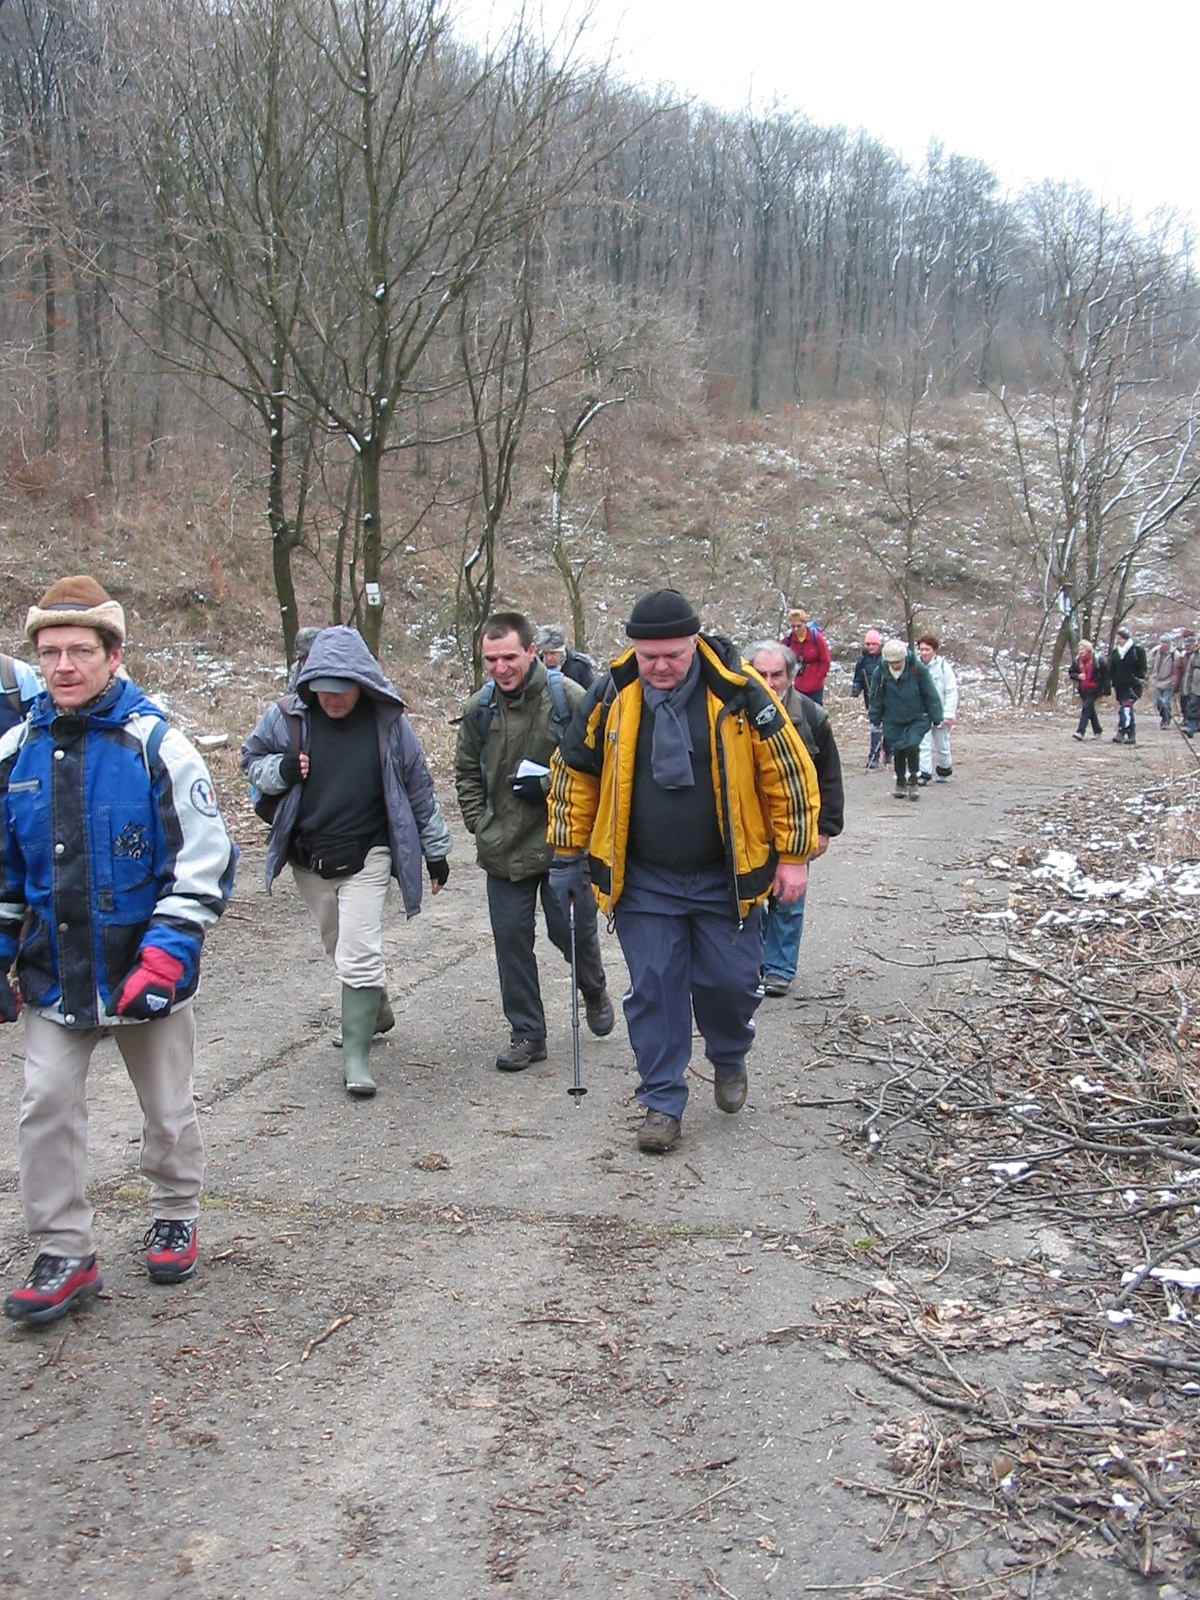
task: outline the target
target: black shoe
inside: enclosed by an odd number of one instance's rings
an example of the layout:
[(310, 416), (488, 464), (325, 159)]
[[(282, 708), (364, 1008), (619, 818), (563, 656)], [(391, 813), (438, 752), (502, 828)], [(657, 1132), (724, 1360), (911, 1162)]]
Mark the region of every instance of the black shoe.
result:
[(648, 1110), (637, 1136), (638, 1148), (641, 1152), (663, 1154), (674, 1148), (679, 1142), (681, 1131), (679, 1120), (661, 1112)]
[(507, 1049), (497, 1056), (495, 1065), (497, 1070), (507, 1072), (514, 1072), (523, 1070), (533, 1063), (545, 1060), (547, 1055), (545, 1038), (516, 1040), (512, 1041)]
[(5, 1315), (11, 1319), (38, 1326), (53, 1322), (65, 1314), (76, 1301), (81, 1302), (99, 1292), (103, 1284), (96, 1267), (95, 1253), (81, 1258), (66, 1258), (46, 1253), (39, 1253), (24, 1286), (8, 1295), (4, 1307)]
[(178, 1283), (191, 1277), (195, 1273), (197, 1262), (197, 1247), (196, 1224), (195, 1220), (156, 1219), (147, 1233), (143, 1242), (146, 1253), (147, 1270), (151, 1281), (157, 1283)]
[(598, 1037), (605, 1037), (611, 1033), (615, 1025), (615, 1015), (613, 1005), (606, 989), (602, 989), (596, 996), (584, 996), (586, 1023), (592, 1034)]
[(714, 1074), (714, 1097), (716, 1105), (724, 1112), (732, 1114), (740, 1111), (746, 1101), (748, 1086), (747, 1072), (744, 1065), (737, 1073), (726, 1075)]
[(932, 780), (932, 774), (923, 772), (921, 772), (918, 777), (918, 782), (921, 787), (928, 785)]
[(1111, 741), (1115, 744), (1121, 744), (1125, 742), (1125, 736), (1121, 733), (1116, 734)]

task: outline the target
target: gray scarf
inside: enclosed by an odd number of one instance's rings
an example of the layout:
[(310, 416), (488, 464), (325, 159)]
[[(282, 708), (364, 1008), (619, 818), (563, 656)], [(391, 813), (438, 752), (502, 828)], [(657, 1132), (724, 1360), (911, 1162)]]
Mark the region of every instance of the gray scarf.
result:
[(654, 781), (667, 790), (693, 787), (695, 782), (691, 761), (693, 743), (686, 710), (687, 703), (700, 678), (700, 660), (697, 652), (685, 680), (671, 691), (657, 690), (643, 683), (643, 697), (645, 705), (654, 715), (651, 768)]

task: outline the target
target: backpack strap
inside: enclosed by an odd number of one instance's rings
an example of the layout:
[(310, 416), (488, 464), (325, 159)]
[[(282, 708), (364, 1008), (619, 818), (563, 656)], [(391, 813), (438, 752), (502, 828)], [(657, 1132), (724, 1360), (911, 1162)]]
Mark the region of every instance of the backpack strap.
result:
[(5, 653), (0, 653), (0, 692), (10, 703), (14, 711), (20, 716), (25, 703), (22, 698), (12, 657)]
[(554, 719), (560, 743), (572, 719), (572, 712), (566, 694), (561, 669), (549, 668), (546, 672), (554, 709)]
[(161, 744), (169, 725), (165, 719), (157, 718), (149, 735), (143, 745), (143, 758), (149, 779), (153, 783), (154, 773), (153, 769), (158, 759)]

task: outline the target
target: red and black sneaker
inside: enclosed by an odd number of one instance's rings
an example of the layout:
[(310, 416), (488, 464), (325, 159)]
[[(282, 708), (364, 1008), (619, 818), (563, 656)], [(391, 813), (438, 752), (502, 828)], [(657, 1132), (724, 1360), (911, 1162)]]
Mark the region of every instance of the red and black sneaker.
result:
[(189, 1278), (195, 1271), (197, 1263), (197, 1225), (195, 1219), (156, 1219), (148, 1231), (143, 1242), (146, 1249), (146, 1264), (151, 1281), (158, 1283), (177, 1283)]
[(46, 1253), (39, 1253), (24, 1286), (6, 1296), (4, 1310), (6, 1317), (33, 1325), (47, 1324), (63, 1316), (76, 1301), (81, 1302), (94, 1295), (104, 1286), (97, 1270), (95, 1253), (81, 1258), (66, 1258)]

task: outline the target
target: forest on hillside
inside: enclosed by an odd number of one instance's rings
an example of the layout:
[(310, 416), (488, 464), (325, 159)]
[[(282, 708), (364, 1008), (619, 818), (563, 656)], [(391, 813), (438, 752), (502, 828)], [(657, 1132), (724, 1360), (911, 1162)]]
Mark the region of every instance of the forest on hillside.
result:
[(388, 607), (403, 608), (406, 565), (422, 546), (440, 552), (453, 628), (466, 655), (504, 583), (506, 517), (540, 485), (537, 535), (582, 643), (588, 574), (612, 509), (604, 493), (580, 504), (591, 447), (618, 409), (665, 448), (704, 422), (848, 404), (862, 405), (874, 496), (864, 533), (909, 626), (917, 610), (930, 530), (951, 482), (938, 442), (937, 406), (961, 396), (985, 403), (1037, 691), (1055, 685), (1062, 657), (1079, 634), (1112, 630), (1141, 594), (1155, 591), (1200, 487), (1198, 305), (1189, 252), (1171, 223), (1140, 228), (1078, 188), (1049, 187), (1008, 199), (987, 167), (935, 148), (916, 171), (880, 143), (784, 110), (730, 116), (637, 93), (576, 54), (577, 39), (545, 40), (521, 20), (486, 54), (456, 38), (452, 5), (413, 0), (10, 0), (0, 8), (0, 348), (6, 404), (0, 434), (3, 511), (107, 516), (174, 469), (226, 484), (231, 512), (258, 526), (287, 650), (299, 620), (296, 563), (317, 563), (333, 620), (355, 621), (377, 646)]

